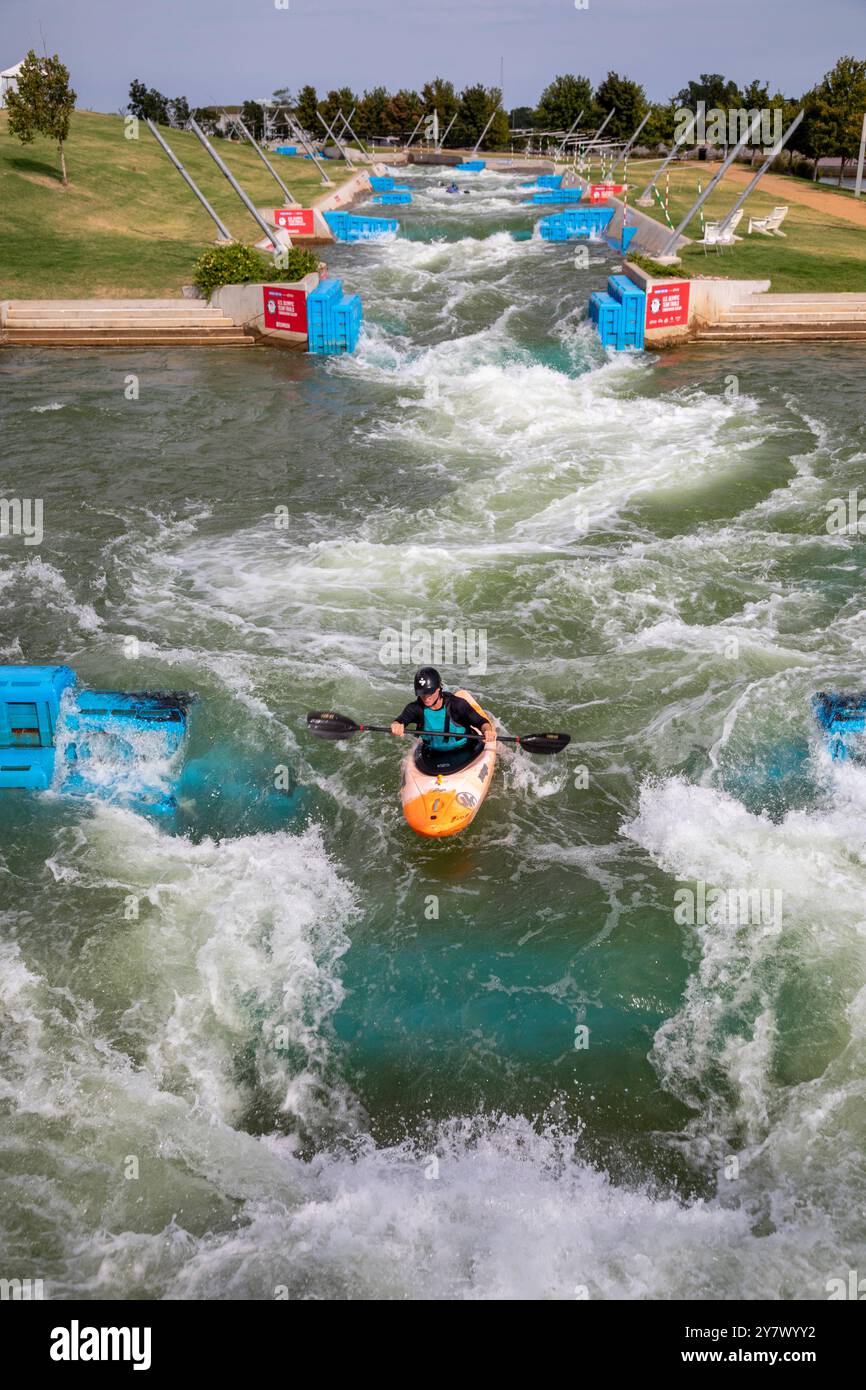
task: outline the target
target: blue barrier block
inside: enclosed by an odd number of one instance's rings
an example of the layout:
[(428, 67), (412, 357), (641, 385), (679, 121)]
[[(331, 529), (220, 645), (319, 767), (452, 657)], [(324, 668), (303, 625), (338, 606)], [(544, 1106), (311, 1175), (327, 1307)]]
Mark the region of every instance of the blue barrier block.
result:
[(362, 324), (362, 305), (359, 295), (343, 295), (341, 281), (329, 278), (321, 281), (317, 289), (307, 296), (308, 330), (308, 349), (312, 354), (335, 355), (353, 351), (357, 344)]
[(395, 191), (387, 192), (374, 196), (372, 200), (374, 204), (408, 204), (412, 202), (412, 194), (408, 191)]
[(297, 146), (293, 145), (281, 145), (275, 147), (274, 152), (281, 155), (293, 156), (297, 154)]
[(579, 203), (583, 198), (583, 190), (579, 188), (562, 188), (558, 190), (546, 190), (532, 194), (529, 204), (556, 204)]
[(622, 306), (610, 295), (599, 291), (595, 297), (597, 302), (597, 326), (602, 345), (606, 347), (618, 348), (621, 329)]
[(615, 209), (610, 208), (586, 206), (541, 218), (538, 227), (543, 240), (560, 241), (576, 238), (600, 237), (615, 214)]
[(371, 188), (376, 192), (383, 192), (392, 191), (395, 187), (395, 181), (393, 177), (375, 176), (370, 175)]
[(481, 171), (486, 168), (486, 161), (482, 160), (463, 161), (458, 167), (466, 171), (477, 172)]
[(397, 232), (399, 227), (398, 220), (374, 217), (365, 217), (345, 212), (328, 211), (323, 214), (335, 239), (344, 242), (352, 242), (374, 240), (382, 236)]

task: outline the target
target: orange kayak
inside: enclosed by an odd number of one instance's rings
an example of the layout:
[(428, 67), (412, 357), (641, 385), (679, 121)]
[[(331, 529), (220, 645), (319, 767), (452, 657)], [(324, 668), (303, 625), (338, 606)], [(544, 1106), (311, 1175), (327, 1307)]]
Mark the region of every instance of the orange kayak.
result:
[[(486, 748), (480, 744), (473, 745), (481, 750), (474, 755), (470, 746), (466, 754), (468, 761), (462, 766), (449, 766), (447, 761), (427, 746), (427, 740), (418, 739), (416, 747), (403, 761), (401, 795), (404, 816), (410, 827), (420, 835), (438, 838), (454, 835), (467, 827), (475, 817), (489, 790), (496, 764), (496, 747)], [(492, 716), (485, 712), (468, 691), (459, 689), (456, 694), (469, 702), (482, 718), (493, 723)]]

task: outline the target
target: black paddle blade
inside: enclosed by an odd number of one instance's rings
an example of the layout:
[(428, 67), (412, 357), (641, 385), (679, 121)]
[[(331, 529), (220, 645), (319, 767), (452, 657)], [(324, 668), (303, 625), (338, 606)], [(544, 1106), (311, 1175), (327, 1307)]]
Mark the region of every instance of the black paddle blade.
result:
[(519, 737), (518, 741), (519, 747), (530, 753), (544, 755), (550, 755), (560, 753), (569, 744), (571, 737), (568, 733), (543, 733)]
[(310, 732), (318, 737), (330, 740), (342, 740), (350, 738), (362, 728), (357, 723), (348, 717), (334, 712), (309, 712), (307, 718), (307, 725)]

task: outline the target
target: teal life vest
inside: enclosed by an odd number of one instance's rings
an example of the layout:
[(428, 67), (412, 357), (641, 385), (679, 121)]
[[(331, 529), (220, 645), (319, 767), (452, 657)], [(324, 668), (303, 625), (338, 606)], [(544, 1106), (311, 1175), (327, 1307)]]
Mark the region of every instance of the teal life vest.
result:
[[(464, 726), (451, 721), (448, 714), (447, 702), (443, 701), (443, 705), (437, 711), (423, 705), (424, 730), (434, 730), (444, 732), (468, 732)], [(433, 748), (456, 749), (466, 744), (467, 738), (435, 738), (423, 739), (424, 744)]]

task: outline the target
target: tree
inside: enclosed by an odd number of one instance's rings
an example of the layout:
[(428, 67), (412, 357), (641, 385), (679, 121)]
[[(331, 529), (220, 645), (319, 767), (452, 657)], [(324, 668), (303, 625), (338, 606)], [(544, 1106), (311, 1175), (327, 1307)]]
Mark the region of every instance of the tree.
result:
[(69, 85), (69, 71), (57, 56), (39, 58), (31, 48), (22, 63), (17, 80), (17, 90), (10, 90), (6, 97), (9, 114), (8, 132), (25, 144), (30, 143), (36, 133), (57, 141), (63, 187), (68, 186), (64, 144), (68, 137), (70, 118), (75, 106), (76, 94)]
[(639, 139), (639, 146), (654, 147), (660, 144), (669, 148), (674, 142), (675, 112), (677, 105), (676, 98), (666, 103), (652, 103), (650, 118)]
[(440, 130), (443, 132), (459, 108), (459, 100), (452, 83), (438, 76), (424, 84), (421, 95), (422, 100), (426, 113), (431, 115), (434, 109), (438, 113)]
[(187, 98), (184, 95), (173, 99), (168, 103), (172, 125), (177, 128), (184, 128), (189, 120), (191, 112)]
[(376, 136), (381, 136), (385, 129), (387, 108), (390, 98), (385, 87), (379, 86), (364, 94), (359, 102), (356, 120), (353, 124), (362, 139), (371, 139)]
[(223, 138), (223, 131), (219, 124), (222, 113), (218, 108), (212, 107), (193, 108), (191, 113), (192, 117), (200, 127), (204, 134), (210, 138)]
[(514, 107), (509, 114), (510, 126), (511, 129), (530, 129), (534, 126), (535, 113), (533, 108), (525, 107)]
[(385, 133), (396, 136), (409, 136), (422, 116), (423, 110), (421, 99), (417, 92), (406, 89), (402, 89), (389, 98), (385, 114)]
[(675, 97), (679, 106), (696, 113), (699, 101), (705, 101), (707, 111), (714, 108), (725, 109), (730, 107), (739, 108), (742, 104), (740, 92), (735, 82), (725, 78), (720, 74), (701, 74), (698, 81), (691, 80)]
[(321, 128), (317, 117), (318, 101), (315, 87), (306, 84), (300, 89), (294, 114), (305, 132), (315, 139), (317, 133)]
[[(350, 88), (345, 87), (329, 91), (325, 100), (321, 102), (320, 107), (321, 112), (328, 124), (334, 128), (335, 134), (339, 137), (344, 129), (339, 118), (339, 111), (351, 122), (353, 109), (357, 106), (357, 98)], [(320, 123), (316, 120), (316, 126), (321, 129)]]
[(583, 110), (584, 115), (582, 124), (590, 124), (593, 112), (592, 89), (588, 78), (567, 74), (555, 77), (542, 93), (535, 114), (536, 127), (541, 130), (568, 130)]
[(508, 143), (508, 129), (507, 116), (501, 109), (501, 91), (497, 88), (486, 89), (482, 84), (476, 84), (463, 90), (460, 95), (460, 105), (457, 125), (459, 129), (460, 139), (467, 145), (473, 145), (478, 141), (491, 117), (496, 115), (483, 141), (484, 149)]
[(291, 90), (287, 87), (281, 87), (274, 90), (271, 98), (271, 102), (290, 107), (292, 103)]
[(240, 115), (243, 122), (252, 135), (254, 139), (259, 140), (263, 139), (265, 130), (264, 111), (262, 104), (253, 100), (245, 100), (242, 105)]
[(597, 89), (594, 97), (595, 105), (600, 114), (599, 124), (612, 108), (616, 108), (604, 131), (604, 137), (616, 140), (628, 140), (647, 112), (649, 104), (642, 86), (611, 71)]
[(141, 120), (150, 119), (156, 124), (170, 125), (170, 120), (168, 99), (154, 88), (149, 89), (135, 78), (130, 84), (128, 110)]
[(806, 128), (802, 141), (798, 139), (805, 152), (812, 155), (815, 160), (813, 179), (818, 180), (818, 160), (823, 157), (840, 157), (839, 186), (843, 181), (845, 161), (856, 154), (861, 136), (863, 114), (866, 109), (866, 62), (845, 56), (839, 59), (832, 70), (826, 74), (822, 82), (805, 97), (806, 115), (803, 124)]

